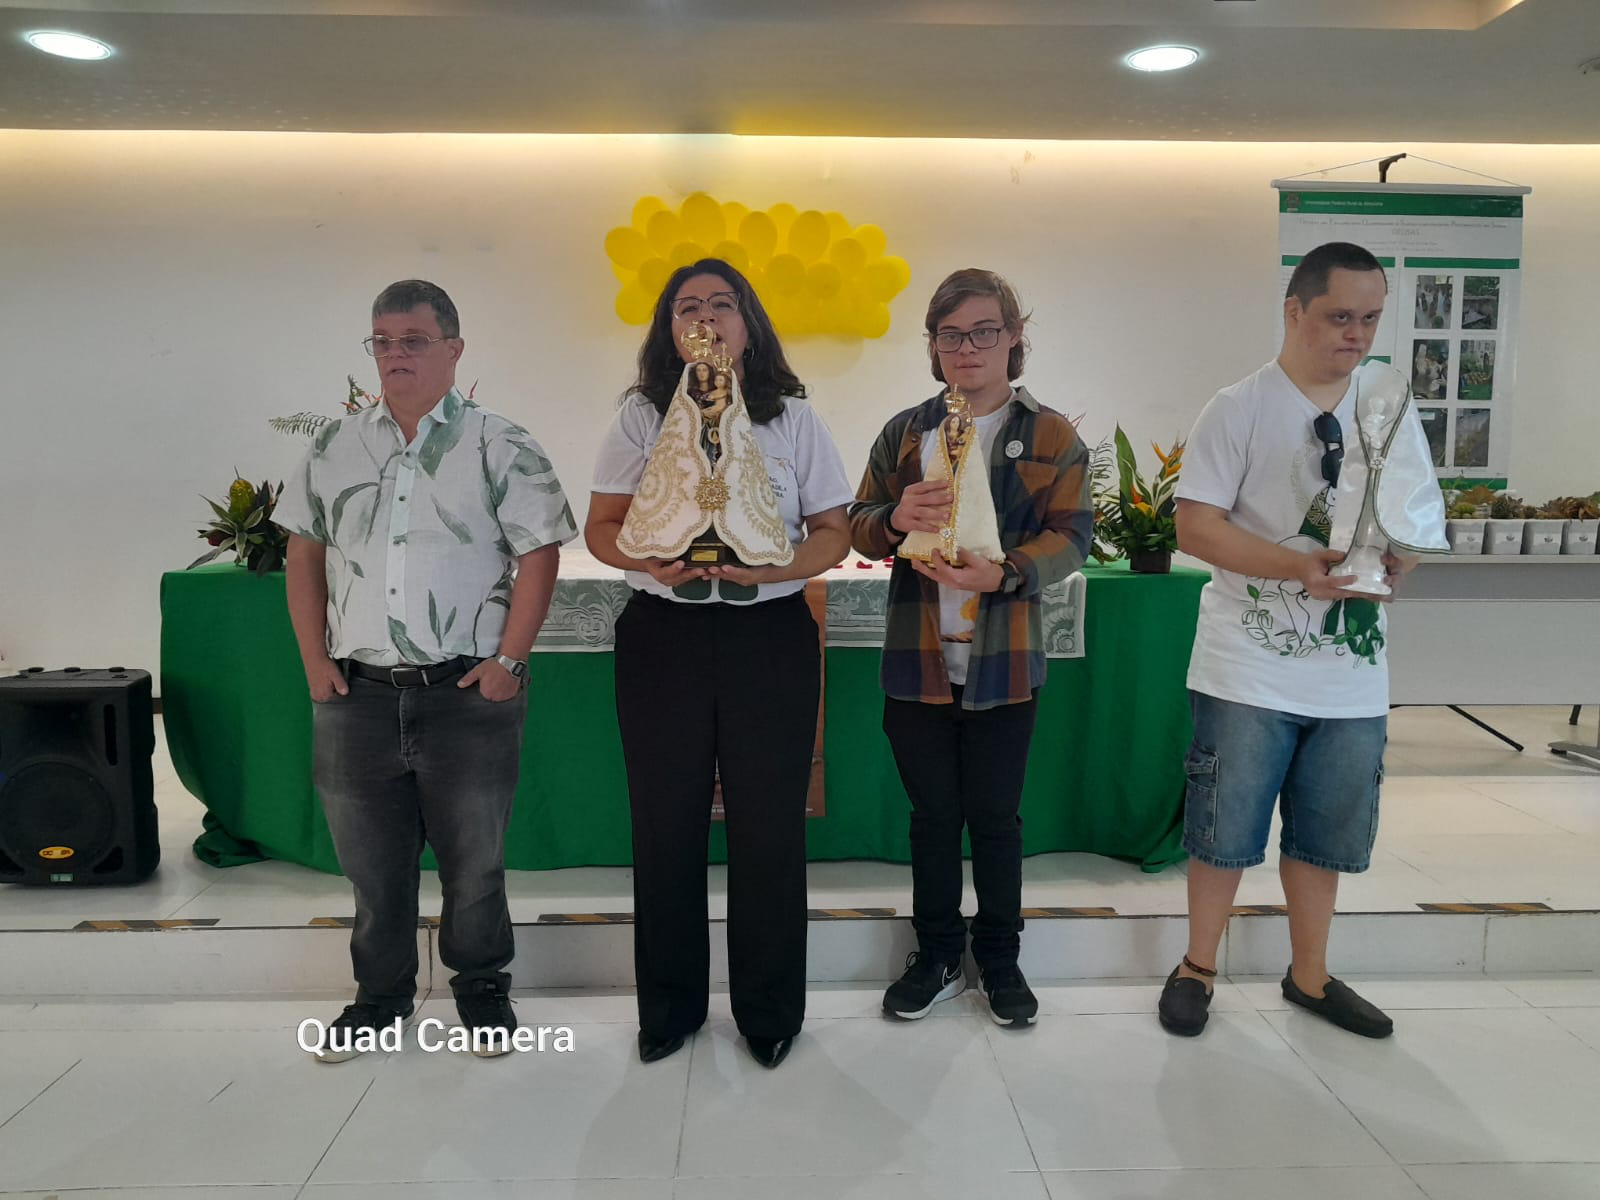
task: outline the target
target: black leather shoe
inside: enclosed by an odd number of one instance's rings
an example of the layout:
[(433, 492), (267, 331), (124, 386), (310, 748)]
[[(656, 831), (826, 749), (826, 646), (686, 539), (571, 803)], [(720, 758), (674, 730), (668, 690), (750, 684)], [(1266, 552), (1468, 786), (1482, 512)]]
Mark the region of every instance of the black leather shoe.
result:
[(641, 1029), (638, 1035), (638, 1044), (639, 1056), (642, 1063), (652, 1063), (667, 1058), (683, 1047), (686, 1038), (681, 1035), (662, 1037), (651, 1034)]
[(1201, 980), (1179, 976), (1179, 968), (1174, 968), (1165, 985), (1158, 1004), (1158, 1014), (1161, 1025), (1169, 1032), (1179, 1036), (1191, 1037), (1199, 1035), (1206, 1026), (1212, 995)]
[(1311, 997), (1296, 985), (1290, 973), (1286, 973), (1281, 987), (1285, 999), (1322, 1017), (1339, 1027), (1362, 1036), (1377, 1039), (1387, 1038), (1394, 1032), (1392, 1019), (1341, 981), (1331, 978), (1324, 988), (1324, 997)]
[(780, 1065), (788, 1055), (793, 1045), (793, 1037), (775, 1038), (747, 1037), (746, 1041), (752, 1056), (765, 1067), (772, 1069)]

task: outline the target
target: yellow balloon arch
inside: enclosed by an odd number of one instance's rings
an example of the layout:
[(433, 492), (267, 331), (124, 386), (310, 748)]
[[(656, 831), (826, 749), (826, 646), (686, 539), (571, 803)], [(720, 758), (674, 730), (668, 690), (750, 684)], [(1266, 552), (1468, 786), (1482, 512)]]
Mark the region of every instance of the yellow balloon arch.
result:
[(911, 280), (907, 260), (888, 253), (884, 231), (874, 224), (852, 225), (840, 212), (800, 211), (786, 202), (761, 211), (696, 192), (674, 209), (657, 196), (644, 196), (634, 204), (631, 223), (608, 231), (603, 245), (621, 286), (614, 305), (618, 316), (627, 324), (642, 325), (650, 321), (659, 293), (673, 270), (710, 256), (729, 262), (750, 280), (777, 330), (786, 335), (827, 334), (879, 339), (890, 329), (889, 303)]

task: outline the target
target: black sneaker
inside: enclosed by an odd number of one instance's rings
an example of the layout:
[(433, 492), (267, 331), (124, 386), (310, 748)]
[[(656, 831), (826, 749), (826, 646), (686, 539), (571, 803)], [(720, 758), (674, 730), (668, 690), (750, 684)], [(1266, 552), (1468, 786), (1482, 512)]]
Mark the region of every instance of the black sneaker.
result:
[(1038, 1010), (1037, 999), (1027, 984), (1019, 968), (1014, 964), (980, 970), (980, 985), (988, 1000), (993, 1021), (1001, 1026), (1025, 1026), (1034, 1023)]
[(513, 1049), (511, 1038), (519, 1025), (509, 997), (494, 981), (476, 980), (467, 984), (455, 997), (457, 1010), (461, 1020), (471, 1037), (471, 1052), (478, 1057), (498, 1057), (509, 1053)]
[(357, 1002), (346, 1006), (340, 1015), (328, 1026), (320, 1047), (312, 1052), (318, 1062), (337, 1063), (350, 1060), (363, 1053), (385, 1049), (379, 1041), (380, 1035), (388, 1035), (398, 1021), (403, 1022), (411, 1013), (397, 1011), (384, 1005), (366, 1002)]
[(936, 1003), (959, 995), (967, 987), (960, 963), (952, 965), (923, 957), (920, 952), (913, 952), (907, 957), (906, 970), (902, 977), (887, 989), (882, 1006), (885, 1012), (903, 1019), (913, 1020), (925, 1017)]

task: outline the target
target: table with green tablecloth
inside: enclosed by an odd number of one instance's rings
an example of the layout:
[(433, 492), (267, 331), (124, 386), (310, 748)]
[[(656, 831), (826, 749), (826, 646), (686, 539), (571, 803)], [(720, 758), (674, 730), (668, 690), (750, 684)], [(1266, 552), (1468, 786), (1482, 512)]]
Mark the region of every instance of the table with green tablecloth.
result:
[[(1022, 806), (1025, 853), (1084, 851), (1131, 860), (1153, 872), (1180, 859), (1184, 751), (1191, 732), (1184, 682), (1204, 572), (1176, 567), (1170, 575), (1137, 575), (1116, 564), (1084, 568), (1083, 657), (1049, 659)], [(219, 564), (162, 576), (161, 693), (166, 735), (179, 779), (209, 810), (195, 853), (217, 866), (274, 857), (337, 873), (337, 859), (311, 779), (311, 707), (287, 612), (282, 572), (257, 576), (240, 567)], [(518, 869), (629, 865), (631, 856), (626, 780), (615, 718), (611, 653), (547, 653), (535, 646), (521, 776), (506, 848), (507, 867)], [(825, 660), (824, 741), (826, 815), (808, 822), (808, 855), (813, 860), (867, 859), (909, 862), (907, 802), (882, 730), (877, 648), (831, 644)], [(711, 860), (726, 860), (721, 824), (712, 827)]]

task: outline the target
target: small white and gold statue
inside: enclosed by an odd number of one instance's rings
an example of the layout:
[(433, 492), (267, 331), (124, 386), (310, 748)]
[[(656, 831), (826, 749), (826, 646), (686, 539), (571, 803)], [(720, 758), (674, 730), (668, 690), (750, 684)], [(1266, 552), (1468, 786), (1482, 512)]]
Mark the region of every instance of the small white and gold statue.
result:
[(689, 566), (789, 564), (794, 551), (729, 356), (715, 353), (715, 336), (697, 322), (686, 330), (681, 339), (694, 358), (685, 366), (617, 540), (618, 548), (631, 558), (681, 559)]
[(1416, 554), (1448, 551), (1445, 507), (1426, 436), (1405, 375), (1374, 360), (1363, 365), (1356, 374), (1356, 437), (1348, 440), (1333, 499), (1329, 548), (1346, 551), (1345, 560), (1330, 569), (1330, 574), (1357, 577), (1346, 589), (1379, 596), (1391, 594), (1383, 559), (1385, 552)]
[(952, 498), (949, 520), (936, 532), (913, 531), (906, 535), (898, 547), (898, 555), (931, 563), (936, 550), (951, 565), (962, 565), (962, 551), (996, 562), (1006, 561), (1000, 542), (996, 514), (990, 489), (988, 464), (983, 460), (980, 441), (970, 405), (957, 386), (951, 383), (947, 395), (947, 418), (940, 424), (939, 439), (924, 479), (929, 482), (949, 482)]

